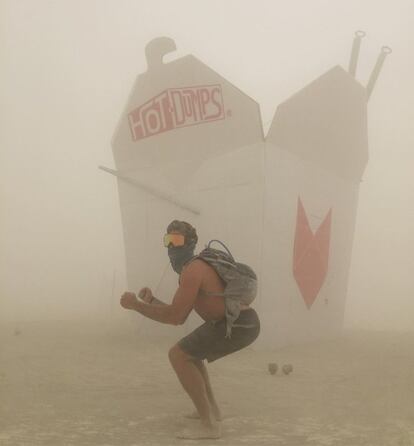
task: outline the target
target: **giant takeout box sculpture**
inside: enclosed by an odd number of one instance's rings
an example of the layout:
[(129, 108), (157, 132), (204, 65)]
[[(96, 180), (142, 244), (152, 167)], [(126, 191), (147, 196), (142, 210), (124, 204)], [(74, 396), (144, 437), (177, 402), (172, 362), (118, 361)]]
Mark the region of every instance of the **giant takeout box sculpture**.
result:
[(264, 137), (259, 104), (191, 54), (164, 64), (163, 55), (175, 50), (175, 42), (168, 38), (156, 38), (146, 46), (148, 69), (138, 77), (123, 112), (112, 141), (116, 170), (103, 168), (117, 177), (125, 246), (128, 289), (136, 291), (144, 285), (153, 287), (167, 299), (173, 292), (178, 278), (167, 272), (168, 259), (161, 240), (167, 225), (173, 219), (187, 220), (196, 227), (199, 235), (199, 250), (212, 238), (226, 242), (236, 260), (252, 265), (259, 277), (259, 294), (254, 304), (262, 322), (261, 343), (274, 346), (335, 335), (342, 329), (358, 199), (359, 184), (368, 160), (367, 129), (367, 102), (388, 49), (384, 48), (366, 89), (354, 78), (361, 33), (356, 33), (349, 70), (336, 66), (279, 105), (267, 136)]

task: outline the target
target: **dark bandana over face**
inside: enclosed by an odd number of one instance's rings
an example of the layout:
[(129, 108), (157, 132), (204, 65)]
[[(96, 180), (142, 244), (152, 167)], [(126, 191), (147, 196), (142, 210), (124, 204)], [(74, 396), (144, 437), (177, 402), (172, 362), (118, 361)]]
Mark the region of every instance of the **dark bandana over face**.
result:
[(168, 247), (168, 257), (169, 255), (171, 265), (174, 271), (178, 274), (180, 274), (182, 270), (184, 265), (194, 256), (195, 244), (191, 242), (191, 244), (178, 247), (174, 247), (172, 246)]

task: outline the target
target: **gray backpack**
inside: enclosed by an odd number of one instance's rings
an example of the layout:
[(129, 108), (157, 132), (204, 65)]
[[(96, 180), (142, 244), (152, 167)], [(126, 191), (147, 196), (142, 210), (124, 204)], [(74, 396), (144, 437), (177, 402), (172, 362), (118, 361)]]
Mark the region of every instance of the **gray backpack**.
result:
[[(225, 288), (222, 294), (225, 298), (226, 314), (226, 327), (227, 325), (226, 337), (230, 337), (232, 328), (235, 320), (239, 317), (241, 304), (250, 305), (257, 295), (257, 276), (251, 267), (242, 263), (236, 262), (230, 252), (224, 244), (218, 240), (211, 240), (206, 247), (196, 257), (206, 262), (214, 269), (225, 284)], [(227, 252), (209, 247), (213, 242), (217, 242), (221, 244)]]

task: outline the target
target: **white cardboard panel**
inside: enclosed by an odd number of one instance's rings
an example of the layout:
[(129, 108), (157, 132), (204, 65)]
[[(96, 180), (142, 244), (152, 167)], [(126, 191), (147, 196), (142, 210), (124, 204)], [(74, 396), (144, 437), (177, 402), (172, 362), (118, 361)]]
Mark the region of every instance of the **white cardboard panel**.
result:
[[(267, 333), (264, 337), (273, 337), (279, 339), (280, 333), (289, 333), (290, 342), (309, 339), (310, 331), (316, 338), (336, 326), (336, 333), (341, 330), (346, 293), (346, 280), (349, 269), (357, 201), (358, 185), (350, 183), (311, 163), (305, 162), (292, 153), (269, 145), (266, 155), (266, 166), (271, 171), (266, 173), (266, 226), (264, 234), (273, 234), (267, 239), (275, 242), (264, 242), (264, 248), (262, 284), (263, 304), (267, 307), (276, 307), (275, 322), (276, 329), (275, 333)], [(331, 208), (332, 210), (332, 223), (328, 273), (317, 298), (309, 310), (305, 305), (298, 286), (293, 275), (293, 252), (298, 196), (302, 199), (313, 233)]]
[[(134, 87), (113, 138), (114, 155), (118, 169), (124, 169), (159, 166), (179, 160), (190, 160), (200, 164), (204, 159), (264, 140), (258, 104), (230, 83), (193, 56), (189, 55), (152, 69), (140, 75)], [(192, 115), (185, 120), (183, 110), (187, 102), (191, 104)], [(207, 102), (206, 106), (201, 106), (199, 96), (205, 97), (203, 104)], [(171, 117), (171, 124), (165, 124)]]
[(367, 98), (365, 88), (343, 69), (338, 66), (333, 68), (278, 106), (276, 113), (266, 140), (270, 143), (293, 152), (305, 160), (309, 160), (334, 172), (338, 175), (356, 181), (360, 181), (368, 160), (367, 127)]

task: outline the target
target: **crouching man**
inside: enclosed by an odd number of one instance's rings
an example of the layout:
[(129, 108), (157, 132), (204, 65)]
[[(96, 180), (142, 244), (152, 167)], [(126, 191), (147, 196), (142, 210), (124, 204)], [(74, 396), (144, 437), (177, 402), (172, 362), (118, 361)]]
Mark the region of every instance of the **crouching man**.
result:
[(200, 424), (192, 430), (187, 429), (177, 436), (188, 439), (219, 438), (221, 434), (220, 427), (221, 414), (214, 395), (204, 361), (210, 362), (248, 346), (256, 339), (260, 331), (260, 321), (254, 309), (245, 304), (239, 305), (240, 313), (233, 323), (231, 337), (226, 335), (228, 331), (226, 320), (226, 308), (224, 295), (225, 283), (211, 265), (194, 254), (198, 238), (195, 229), (187, 222), (174, 220), (167, 228), (167, 233), (164, 237), (164, 245), (168, 250), (171, 266), (179, 276), (179, 285), (171, 304), (165, 304), (154, 296), (149, 288), (142, 288), (138, 294), (142, 301), (132, 292), (124, 292), (119, 303), (126, 309), (134, 310), (151, 319), (163, 323), (175, 325), (183, 324), (193, 308), (205, 322), (171, 348), (169, 352), (169, 359), (180, 382), (194, 404), (196, 411), (193, 416), (200, 418)]

